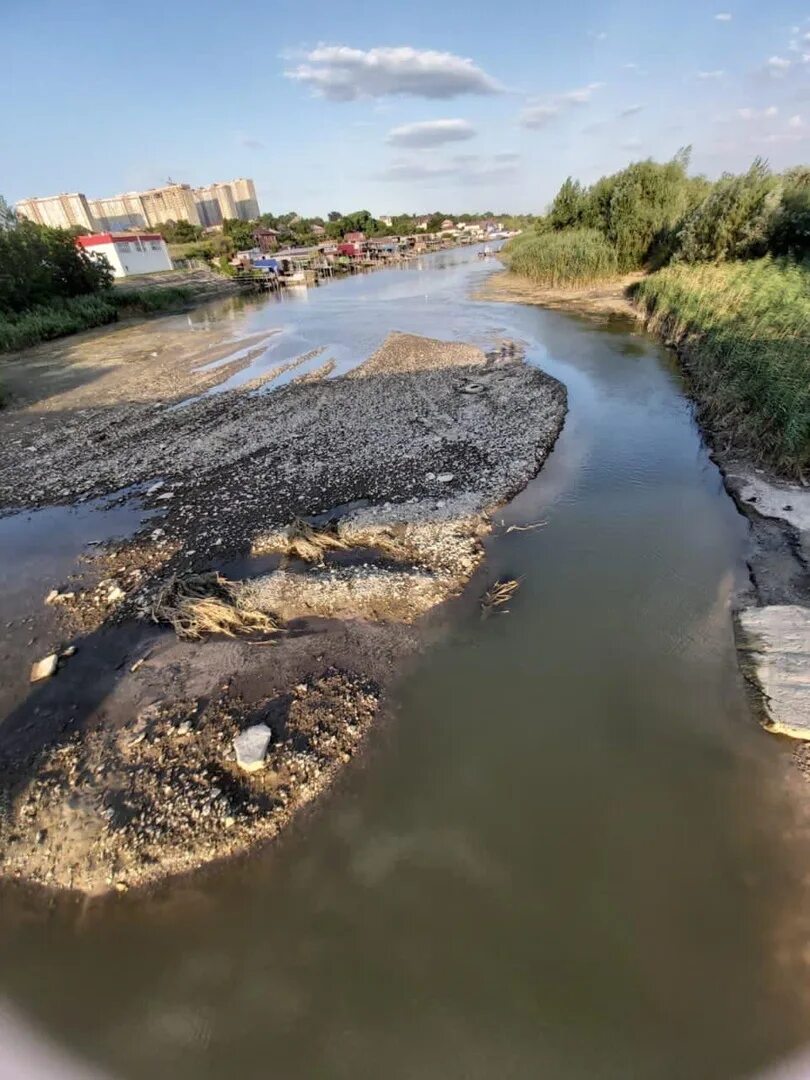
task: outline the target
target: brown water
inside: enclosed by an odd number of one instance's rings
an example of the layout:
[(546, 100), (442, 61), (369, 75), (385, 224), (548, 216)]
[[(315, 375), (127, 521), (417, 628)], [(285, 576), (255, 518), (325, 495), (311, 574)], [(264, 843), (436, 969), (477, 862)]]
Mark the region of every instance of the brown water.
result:
[(529, 357), (568, 384), (570, 409), (564, 433), (542, 473), (503, 515), (508, 522), (548, 521), (543, 529), (497, 536), (490, 542), (486, 578), (505, 572), (524, 578), (508, 615), (481, 622), (474, 607), (478, 581), (454, 607), (448, 635), (400, 685), (395, 714), (379, 726), (338, 787), (276, 847), (190, 883), (168, 885), (151, 898), (124, 897), (90, 907), (57, 904), (50, 910), (12, 890), (0, 895), (0, 990), (16, 1011), (77, 1055), (120, 1077), (186, 1080), (227, 1076), (487, 1080), (495, 1077), (718, 1079), (752, 1075), (810, 1037), (808, 905), (810, 851), (790, 782), (787, 746), (761, 732), (748, 711), (733, 648), (729, 602), (744, 576), (746, 531), (709, 460), (670, 356), (628, 324), (596, 324), (535, 308), (471, 302), (468, 292), (490, 270), (467, 252), (438, 256), (411, 270), (382, 272), (313, 291), (301, 303), (268, 304), (244, 315), (245, 331), (275, 327), (298, 353), (323, 343), (340, 355), (365, 356), (391, 328), (490, 344), (503, 334), (525, 341)]

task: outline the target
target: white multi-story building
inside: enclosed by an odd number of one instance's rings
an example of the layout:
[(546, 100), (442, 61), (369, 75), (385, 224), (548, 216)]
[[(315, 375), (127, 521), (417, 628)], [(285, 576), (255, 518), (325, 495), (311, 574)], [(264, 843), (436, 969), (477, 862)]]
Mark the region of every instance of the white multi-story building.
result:
[(231, 184), (227, 182), (218, 182), (207, 186), (194, 189), (194, 196), (202, 224), (207, 227), (213, 227), (221, 225), (224, 219), (237, 219), (240, 215), (234, 197)]
[(116, 278), (156, 272), (173, 269), (166, 244), (161, 235), (157, 233), (115, 233), (107, 232), (77, 237), (76, 243), (93, 259), (103, 255), (109, 263)]
[(220, 225), (225, 218), (251, 220), (260, 216), (253, 180), (242, 178), (194, 189), (190, 185), (171, 182), (161, 187), (109, 197), (89, 200), (81, 193), (27, 199), (18, 203), (16, 208), (19, 215), (39, 224), (62, 228), (78, 226), (94, 231), (115, 232), (125, 230), (141, 230), (168, 222), (186, 221), (194, 225), (210, 227)]
[(16, 204), (16, 211), (20, 216), (40, 225), (66, 229), (77, 226), (90, 229), (95, 227), (90, 207), (84, 193), (71, 193), (47, 197), (26, 199)]

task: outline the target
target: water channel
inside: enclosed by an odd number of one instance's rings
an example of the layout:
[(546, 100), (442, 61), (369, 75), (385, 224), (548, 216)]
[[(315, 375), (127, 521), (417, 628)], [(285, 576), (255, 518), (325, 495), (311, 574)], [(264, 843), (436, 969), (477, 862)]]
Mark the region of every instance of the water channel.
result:
[[(370, 353), (392, 329), (491, 345), (505, 336), (524, 343), (528, 357), (568, 385), (570, 414), (545, 469), (502, 515), (507, 523), (547, 522), (537, 531), (498, 532), (488, 543), (487, 578), (506, 572), (523, 580), (507, 615), (480, 621), (473, 587), (453, 606), (446, 637), (401, 681), (395, 706), (333, 792), (274, 847), (195, 881), (170, 884), (153, 895), (47, 907), (15, 890), (0, 891), (0, 997), (18, 1015), (109, 1077), (204, 1080), (221, 1076), (405, 1080), (483, 1080), (527, 1077), (692, 1080), (753, 1076), (810, 1036), (808, 988), (810, 847), (786, 745), (761, 732), (750, 712), (734, 654), (730, 604), (745, 578), (746, 529), (705, 450), (672, 356), (628, 322), (588, 320), (527, 306), (481, 302), (470, 297), (493, 266), (463, 250), (432, 256), (408, 268), (347, 279), (291, 299), (227, 309), (237, 335), (280, 328), (249, 373), (323, 345), (341, 370)], [(211, 305), (191, 321), (225, 318), (226, 307)]]

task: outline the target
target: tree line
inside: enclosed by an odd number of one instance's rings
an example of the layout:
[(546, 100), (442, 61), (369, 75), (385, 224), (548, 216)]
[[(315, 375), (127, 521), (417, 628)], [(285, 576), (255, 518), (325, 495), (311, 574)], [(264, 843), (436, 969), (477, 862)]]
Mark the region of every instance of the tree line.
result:
[(673, 262), (696, 263), (755, 258), (770, 254), (803, 258), (810, 253), (810, 167), (799, 166), (777, 175), (758, 157), (744, 174), (726, 173), (715, 182), (688, 173), (690, 151), (687, 147), (668, 162), (640, 161), (587, 187), (570, 177), (562, 184), (548, 211), (510, 250), (513, 268), (541, 280), (547, 277), (550, 266), (556, 273), (554, 284), (571, 283), (642, 269), (654, 270)]

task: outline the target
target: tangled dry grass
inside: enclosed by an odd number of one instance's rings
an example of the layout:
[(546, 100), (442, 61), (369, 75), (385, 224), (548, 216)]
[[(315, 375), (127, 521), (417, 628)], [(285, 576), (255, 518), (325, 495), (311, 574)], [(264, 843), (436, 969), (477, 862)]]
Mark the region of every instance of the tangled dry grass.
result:
[(250, 606), (239, 594), (234, 584), (215, 572), (196, 574), (176, 575), (163, 585), (155, 597), (150, 613), (153, 621), (172, 625), (179, 637), (188, 640), (199, 640), (207, 635), (222, 634), (229, 637), (252, 634), (266, 635), (280, 632), (283, 628), (275, 617)]

